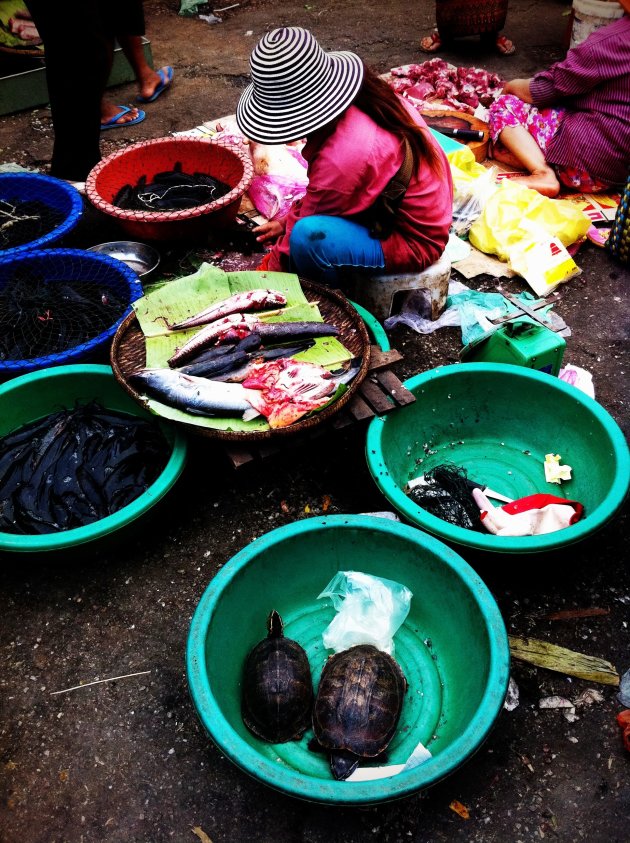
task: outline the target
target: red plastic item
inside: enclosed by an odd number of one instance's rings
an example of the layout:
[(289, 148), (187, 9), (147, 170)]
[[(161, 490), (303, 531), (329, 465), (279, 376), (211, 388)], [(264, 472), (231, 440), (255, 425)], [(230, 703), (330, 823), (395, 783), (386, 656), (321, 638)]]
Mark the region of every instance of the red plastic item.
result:
[(271, 254), (271, 252), (267, 252), (269, 253), (265, 254), (258, 266), (256, 268), (257, 271), (268, 271)]
[[(115, 219), (131, 238), (139, 240), (194, 240), (206, 237), (214, 227), (223, 228), (232, 223), (238, 211), (242, 196), (248, 189), (254, 174), (252, 162), (247, 148), (204, 138), (164, 137), (131, 145), (105, 158), (91, 170), (86, 181), (86, 192), (90, 202), (99, 210)], [(164, 212), (136, 211), (125, 210), (112, 204), (113, 199), (121, 188), (128, 184), (135, 185), (143, 174), (149, 183), (157, 173), (172, 170), (178, 161), (186, 173), (202, 172), (228, 184), (233, 190), (214, 202), (188, 209)]]
[(622, 736), (626, 750), (630, 751), (630, 709), (626, 709), (618, 714), (616, 719), (619, 725), (622, 729)]

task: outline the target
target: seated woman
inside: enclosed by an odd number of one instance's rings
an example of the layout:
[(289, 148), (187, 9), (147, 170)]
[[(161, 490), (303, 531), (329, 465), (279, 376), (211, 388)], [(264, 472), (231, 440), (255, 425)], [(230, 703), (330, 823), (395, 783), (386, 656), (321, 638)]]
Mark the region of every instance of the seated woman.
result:
[(425, 52), (436, 52), (455, 39), (479, 35), (483, 43), (492, 44), (501, 55), (513, 55), (516, 51), (514, 43), (501, 33), (507, 17), (508, 0), (436, 0), (436, 19), (437, 27), (430, 36), (423, 37), (419, 47)]
[(630, 163), (630, 0), (619, 0), (626, 13), (623, 17), (593, 32), (585, 41), (569, 50), (565, 59), (529, 79), (515, 79), (506, 84), (501, 95), (490, 108), (489, 120), (493, 158), (530, 173), (518, 181), (546, 196), (556, 197), (562, 186), (588, 193), (600, 192), (625, 183)]
[[(236, 117), (240, 129), (249, 139), (267, 144), (286, 143), (307, 137), (302, 153), (308, 164), (308, 187), (305, 196), (294, 203), (286, 219), (269, 221), (255, 229), (261, 242), (276, 241), (259, 268), (277, 271), (291, 271), (336, 287), (345, 268), (408, 272), (420, 271), (438, 260), (446, 245), (452, 218), (452, 181), (447, 159), (419, 114), (396, 95), (390, 86), (365, 67), (358, 56), (349, 52), (326, 53), (308, 30), (290, 26), (267, 33), (253, 50), (250, 61), (252, 82), (239, 99)], [(394, 200), (393, 226), (373, 236), (370, 232), (380, 196), (396, 175), (408, 183), (401, 200)], [(387, 215), (379, 217), (387, 228)]]

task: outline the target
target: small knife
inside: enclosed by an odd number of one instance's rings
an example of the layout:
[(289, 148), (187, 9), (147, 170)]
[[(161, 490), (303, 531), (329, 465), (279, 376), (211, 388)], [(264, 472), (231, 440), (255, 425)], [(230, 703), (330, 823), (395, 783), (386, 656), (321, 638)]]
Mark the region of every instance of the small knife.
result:
[(437, 126), (432, 126), (435, 130), (447, 136), (459, 139), (463, 141), (484, 141), (484, 132), (479, 130), (453, 128)]

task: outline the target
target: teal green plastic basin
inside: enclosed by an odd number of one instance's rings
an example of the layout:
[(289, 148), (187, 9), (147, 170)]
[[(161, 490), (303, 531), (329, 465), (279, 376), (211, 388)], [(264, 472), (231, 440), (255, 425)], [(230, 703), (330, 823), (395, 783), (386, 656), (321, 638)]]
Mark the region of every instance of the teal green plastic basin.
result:
[[(187, 646), (187, 675), (192, 699), (203, 726), (222, 752), (241, 769), (262, 782), (289, 795), (317, 802), (342, 805), (363, 805), (403, 797), (432, 784), (451, 773), (480, 746), (501, 709), (508, 683), (509, 651), (505, 628), (496, 603), (481, 579), (459, 555), (439, 541), (407, 525), (372, 516), (349, 515), (307, 519), (276, 529), (253, 542), (226, 563), (204, 592), (192, 619)], [(242, 668), (249, 650), (266, 635), (266, 618), (275, 608), (285, 621), (285, 635), (298, 641), (307, 651), (315, 689), (328, 654), (322, 644), (322, 633), (335, 614), (331, 602), (316, 598), (338, 570), (353, 570), (395, 580), (413, 591), (409, 616), (395, 637), (395, 655), (409, 683), (398, 728), (389, 748), (387, 764), (403, 764), (421, 740), (434, 756), (416, 768), (385, 779), (359, 783), (333, 780), (326, 757), (307, 748), (311, 730), (299, 741), (273, 745), (257, 739), (245, 727), (240, 714)]]
[[(108, 408), (155, 420), (155, 418), (130, 398), (117, 382), (109, 366), (91, 364), (77, 364), (43, 369), (8, 381), (0, 386), (0, 438), (23, 425), (41, 418), (64, 407), (73, 407), (76, 402), (85, 403), (95, 399)], [(139, 497), (117, 512), (89, 525), (60, 532), (41, 535), (16, 535), (0, 531), (0, 551), (25, 552), (42, 552), (66, 549), (102, 538), (136, 520), (154, 506), (172, 487), (182, 472), (185, 464), (187, 449), (185, 437), (172, 426), (160, 422), (164, 434), (171, 447), (171, 453), (166, 466), (154, 483)]]
[[(373, 418), (368, 429), (366, 452), (369, 469), (381, 492), (409, 522), (450, 542), (487, 551), (507, 553), (528, 553), (549, 551), (583, 539), (602, 527), (620, 507), (628, 491), (630, 472), (629, 448), (617, 423), (601, 405), (582, 392), (552, 376), (522, 367), (504, 364), (469, 364), (440, 367), (413, 377), (403, 384), (416, 396), (417, 401), (384, 417)], [(584, 518), (566, 529), (540, 536), (502, 537), (454, 526), (422, 509), (403, 491), (408, 481), (447, 461), (466, 468), (469, 477), (512, 499), (536, 493), (548, 493), (581, 502), (585, 508)], [(572, 479), (559, 485), (546, 483), (543, 465), (547, 453), (560, 454), (561, 464), (573, 467)]]

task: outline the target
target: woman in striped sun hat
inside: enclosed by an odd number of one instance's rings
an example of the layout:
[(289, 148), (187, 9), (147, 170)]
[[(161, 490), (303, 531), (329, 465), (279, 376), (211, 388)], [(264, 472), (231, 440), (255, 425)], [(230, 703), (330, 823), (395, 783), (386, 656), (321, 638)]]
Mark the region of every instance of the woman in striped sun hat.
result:
[[(265, 144), (282, 144), (306, 138), (302, 153), (308, 164), (308, 187), (305, 196), (293, 204), (285, 220), (272, 220), (256, 228), (259, 242), (274, 244), (259, 268), (275, 271), (294, 271), (306, 278), (337, 286), (347, 269), (418, 272), (436, 261), (444, 251), (452, 218), (452, 182), (447, 159), (418, 112), (405, 102), (352, 52), (325, 52), (309, 31), (298, 27), (284, 27), (267, 33), (252, 51), (250, 62), (252, 82), (239, 99), (236, 116), (240, 130), (250, 139)], [(396, 184), (398, 197), (389, 202), (390, 213), (382, 212), (382, 191), (391, 189), (394, 176), (404, 185)]]

